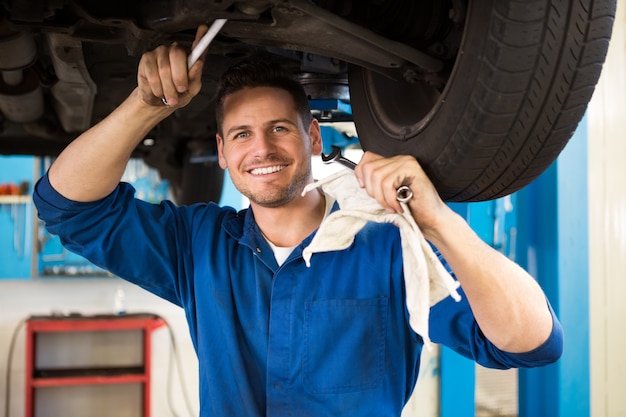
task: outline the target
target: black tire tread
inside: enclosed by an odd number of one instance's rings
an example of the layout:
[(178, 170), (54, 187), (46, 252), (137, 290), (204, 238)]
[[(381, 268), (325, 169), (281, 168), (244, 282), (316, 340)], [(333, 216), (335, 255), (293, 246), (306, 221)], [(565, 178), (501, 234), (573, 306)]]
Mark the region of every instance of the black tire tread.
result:
[[(403, 86), (399, 84), (396, 90), (390, 90), (386, 84), (378, 84), (372, 73), (356, 68), (351, 73), (350, 84), (355, 120), (364, 149), (386, 154), (401, 153), (413, 154), (421, 163), (445, 201), (481, 201), (501, 197), (517, 191), (535, 179), (556, 159), (571, 137), (583, 116), (600, 74), (609, 43), (616, 5), (614, 0), (485, 0), (470, 3), (465, 40), (450, 81), (440, 100), (440, 106), (430, 115), (426, 124), (416, 123), (410, 128), (404, 125), (413, 107), (407, 105), (403, 114), (397, 113)], [(414, 136), (405, 136), (412, 131)]]
[[(475, 108), (466, 112), (466, 117), (472, 118), (471, 136), (481, 140), (471, 140), (473, 149), (461, 156), (456, 149), (453, 156), (449, 151), (440, 156), (458, 166), (453, 170), (459, 178), (475, 178), (477, 167), (465, 159), (468, 153), (482, 161), (490, 159), (478, 179), (451, 198), (457, 201), (471, 201), (497, 198), (515, 192), (542, 173), (558, 156), (572, 135), (583, 115), (601, 71), (601, 67), (608, 45), (612, 15), (603, 14), (586, 22), (588, 11), (584, 2), (555, 1), (547, 11), (548, 16), (541, 37), (537, 36), (536, 21), (521, 30), (528, 37), (520, 36), (520, 30), (508, 30), (519, 25), (519, 7), (512, 1), (506, 16), (497, 8), (487, 41), (493, 50), (487, 55), (485, 65), (492, 69), (483, 72), (478, 84), (489, 94), (474, 95), (470, 105)], [(506, 80), (511, 75), (517, 79), (522, 74), (530, 80), (524, 97), (499, 90), (492, 77), (495, 72)], [(570, 13), (573, 17), (567, 25), (564, 20)], [(521, 103), (517, 111), (513, 110), (517, 103)], [(527, 65), (532, 57), (534, 65)], [(606, 6), (598, 9), (610, 11)], [(558, 39), (564, 39), (563, 45)]]

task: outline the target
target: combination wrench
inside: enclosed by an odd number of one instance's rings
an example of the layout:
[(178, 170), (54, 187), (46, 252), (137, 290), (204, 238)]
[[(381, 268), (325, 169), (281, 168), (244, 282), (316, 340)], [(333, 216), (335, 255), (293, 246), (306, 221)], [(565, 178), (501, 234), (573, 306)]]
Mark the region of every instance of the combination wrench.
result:
[[(326, 154), (322, 153), (321, 158), (324, 163), (329, 164), (334, 162), (339, 163), (352, 170), (354, 170), (357, 164), (343, 156), (340, 148), (336, 146), (331, 147), (332, 150), (330, 154)], [(396, 189), (396, 197), (399, 202), (406, 203), (413, 198), (413, 193), (409, 186), (403, 185)]]

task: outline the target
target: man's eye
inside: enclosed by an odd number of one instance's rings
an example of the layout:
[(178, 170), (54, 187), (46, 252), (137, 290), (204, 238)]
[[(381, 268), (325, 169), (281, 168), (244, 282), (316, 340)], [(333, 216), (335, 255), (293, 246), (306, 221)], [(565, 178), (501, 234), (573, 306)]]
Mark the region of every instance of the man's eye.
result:
[(236, 134), (235, 135), (234, 137), (235, 139), (244, 138), (248, 136), (248, 132), (240, 132)]
[(276, 132), (283, 132), (287, 130), (285, 127), (281, 126), (276, 126), (272, 129)]

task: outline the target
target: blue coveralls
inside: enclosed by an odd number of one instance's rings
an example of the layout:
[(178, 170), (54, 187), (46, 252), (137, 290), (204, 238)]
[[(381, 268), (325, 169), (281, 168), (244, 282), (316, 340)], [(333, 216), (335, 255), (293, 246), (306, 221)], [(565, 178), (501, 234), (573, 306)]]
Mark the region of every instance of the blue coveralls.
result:
[[(391, 224), (369, 224), (357, 235), (353, 245), (344, 251), (315, 254), (308, 269), (300, 255), (313, 236), (306, 237), (280, 268), (255, 222), (252, 210), (237, 211), (212, 204), (177, 207), (168, 201), (155, 205), (134, 198), (134, 188), (123, 183), (108, 197), (93, 203), (73, 202), (58, 194), (44, 176), (36, 186), (34, 198), (39, 214), (50, 233), (57, 234), (68, 249), (85, 257), (95, 264), (184, 308), (199, 361), (201, 417), (272, 416), (370, 416), (374, 417), (399, 416), (415, 385), (419, 369), (422, 340), (409, 327), (405, 299), (399, 230)], [(449, 347), (485, 366), (499, 368), (537, 366), (557, 360), (562, 348), (562, 331), (555, 317), (551, 337), (539, 349), (523, 354), (511, 354), (499, 350), (484, 337), (477, 325), (465, 297), (459, 304), (449, 297), (431, 308), (430, 322), (431, 340)]]

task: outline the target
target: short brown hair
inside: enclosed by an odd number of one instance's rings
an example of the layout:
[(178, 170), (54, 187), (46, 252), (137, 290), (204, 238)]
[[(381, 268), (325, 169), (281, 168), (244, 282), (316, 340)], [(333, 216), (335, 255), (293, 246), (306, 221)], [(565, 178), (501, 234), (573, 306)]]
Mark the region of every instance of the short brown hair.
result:
[(216, 103), (216, 119), (218, 132), (222, 135), (222, 125), (224, 118), (224, 102), (226, 97), (245, 88), (264, 87), (270, 87), (282, 89), (288, 92), (293, 100), (297, 111), (300, 116), (304, 128), (307, 129), (312, 119), (311, 112), (307, 96), (304, 89), (301, 84), (280, 67), (277, 63), (257, 59), (255, 60), (247, 60), (241, 61), (228, 69), (222, 76), (218, 85)]

